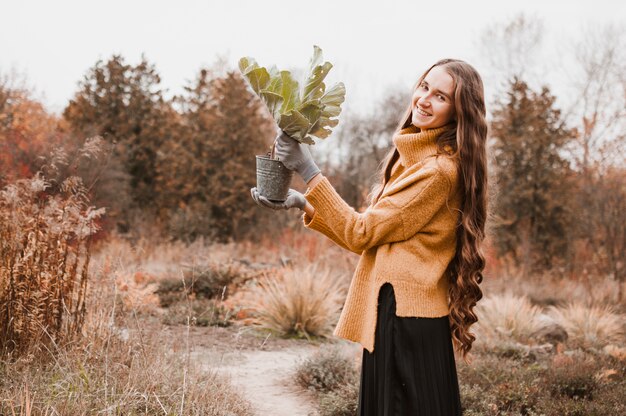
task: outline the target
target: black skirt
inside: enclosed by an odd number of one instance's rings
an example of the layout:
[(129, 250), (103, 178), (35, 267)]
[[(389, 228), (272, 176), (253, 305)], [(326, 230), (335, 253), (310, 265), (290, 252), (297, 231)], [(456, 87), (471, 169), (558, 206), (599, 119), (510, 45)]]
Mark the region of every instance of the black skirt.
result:
[(396, 305), (393, 287), (386, 282), (380, 289), (374, 349), (373, 353), (363, 349), (362, 368), (359, 395), (358, 416), (455, 416), (462, 415), (456, 367), (448, 316), (436, 318), (427, 318), (399, 317), (395, 315)]

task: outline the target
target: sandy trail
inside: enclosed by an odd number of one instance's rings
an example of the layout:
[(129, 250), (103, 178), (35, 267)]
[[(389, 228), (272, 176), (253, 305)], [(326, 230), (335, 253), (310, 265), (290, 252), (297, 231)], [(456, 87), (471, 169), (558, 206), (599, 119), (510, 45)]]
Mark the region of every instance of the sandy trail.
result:
[(315, 406), (311, 396), (294, 382), (293, 376), (297, 363), (314, 353), (318, 347), (308, 346), (293, 346), (270, 351), (258, 350), (247, 350), (230, 352), (205, 350), (196, 350), (194, 353), (207, 369), (212, 369), (229, 376), (233, 385), (243, 390), (243, 396), (251, 402), (257, 415), (288, 416), (311, 416), (316, 415)]

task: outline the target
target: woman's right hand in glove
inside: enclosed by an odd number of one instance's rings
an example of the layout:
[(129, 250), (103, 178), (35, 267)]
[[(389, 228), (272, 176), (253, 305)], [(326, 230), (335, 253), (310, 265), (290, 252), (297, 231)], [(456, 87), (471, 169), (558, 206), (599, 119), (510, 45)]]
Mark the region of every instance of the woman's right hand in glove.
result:
[(306, 184), (316, 175), (321, 172), (314, 161), (308, 148), (308, 145), (300, 143), (281, 130), (276, 138), (275, 157), (283, 163), (287, 169), (295, 171), (301, 176)]

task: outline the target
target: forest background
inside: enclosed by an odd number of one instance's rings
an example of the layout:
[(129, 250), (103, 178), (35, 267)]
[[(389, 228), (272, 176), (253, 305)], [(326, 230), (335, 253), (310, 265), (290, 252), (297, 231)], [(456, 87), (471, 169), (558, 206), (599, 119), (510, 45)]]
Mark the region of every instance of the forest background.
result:
[[(28, 413), (29, 405), (43, 413), (65, 407), (70, 414), (87, 414), (92, 408), (127, 410), (142, 405), (148, 413), (167, 409), (176, 414), (222, 414), (236, 395), (226, 384), (192, 373), (189, 333), (192, 327), (264, 324), (279, 334), (307, 338), (330, 335), (343, 299), (329, 293), (344, 293), (357, 259), (303, 229), (299, 212), (275, 212), (258, 207), (248, 193), (255, 184), (254, 156), (267, 152), (277, 132), (269, 114), (236, 69), (236, 57), (217, 56), (214, 63), (195, 69), (195, 75), (172, 95), (164, 85), (158, 64), (145, 55), (133, 62), (119, 53), (96, 60), (78, 81), (67, 104), (52, 110), (25, 72), (0, 66), (0, 348), (10, 358), (0, 363), (2, 410)], [(485, 292), (476, 351), (496, 352), (499, 361), (528, 359), (528, 348), (537, 347), (538, 339), (555, 341), (546, 383), (565, 387), (553, 394), (571, 398), (557, 403), (553, 414), (582, 414), (563, 409), (602, 407), (598, 414), (618, 408), (620, 390), (611, 385), (602, 390), (582, 373), (613, 375), (624, 371), (626, 253), (626, 28), (622, 21), (579, 25), (578, 35), (549, 44), (547, 35), (552, 29), (540, 15), (521, 14), (489, 23), (475, 34), (472, 64), (479, 68), (486, 84), (489, 130), (489, 214), (487, 222)], [(332, 136), (310, 149), (321, 169), (349, 205), (362, 212), (400, 116), (409, 103), (411, 84), (431, 62), (423, 62), (424, 68), (411, 68), (412, 78), (353, 93)], [(509, 363), (501, 366), (482, 361), (495, 372), (496, 388), (476, 387), (468, 381), (482, 372), (460, 372), (468, 409), (520, 412), (552, 405), (532, 402), (539, 396), (533, 365), (514, 388), (507, 384)], [(549, 379), (574, 361), (561, 360), (565, 346), (619, 358), (621, 367), (596, 356), (596, 367), (576, 366), (577, 373)], [(563, 307), (566, 300), (579, 302), (567, 319), (560, 314), (548, 334), (537, 335), (546, 326), (539, 308)], [(180, 339), (186, 339), (185, 362), (162, 360), (160, 342), (180, 352)], [(277, 304), (249, 304), (248, 291), (257, 299), (276, 297)], [(322, 45), (327, 58), (341, 74), (340, 59)], [(579, 384), (599, 392), (600, 401), (575, 389)], [(172, 326), (174, 333), (166, 342), (159, 338), (163, 325)], [(41, 352), (54, 352), (38, 366), (30, 365)], [(248, 405), (237, 399), (238, 414), (248, 414)], [(151, 371), (158, 371), (167, 382), (152, 382)], [(281, 306), (303, 307), (292, 316)], [(295, 179), (293, 186), (303, 192), (307, 185)], [(581, 406), (576, 397), (582, 395), (591, 401)], [(295, 74), (307, 63), (292, 63)], [(79, 388), (84, 394), (77, 400), (72, 392)], [(511, 289), (516, 296), (497, 298)], [(182, 337), (176, 325), (186, 328), (186, 337)], [(38, 387), (37, 399), (29, 392)]]

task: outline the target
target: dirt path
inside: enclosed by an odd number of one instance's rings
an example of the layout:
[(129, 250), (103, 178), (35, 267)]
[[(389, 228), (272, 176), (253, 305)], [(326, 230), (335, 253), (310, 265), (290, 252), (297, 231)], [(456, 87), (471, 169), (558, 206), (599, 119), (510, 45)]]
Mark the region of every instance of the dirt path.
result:
[(308, 345), (286, 347), (275, 350), (237, 350), (230, 352), (202, 349), (195, 351), (203, 365), (229, 376), (233, 385), (242, 388), (245, 397), (253, 404), (257, 415), (288, 416), (311, 416), (316, 414), (315, 405), (310, 395), (293, 382), (293, 373), (298, 362), (311, 355), (318, 348)]

